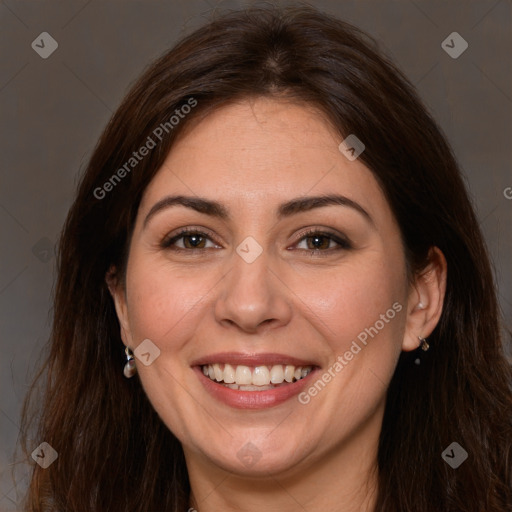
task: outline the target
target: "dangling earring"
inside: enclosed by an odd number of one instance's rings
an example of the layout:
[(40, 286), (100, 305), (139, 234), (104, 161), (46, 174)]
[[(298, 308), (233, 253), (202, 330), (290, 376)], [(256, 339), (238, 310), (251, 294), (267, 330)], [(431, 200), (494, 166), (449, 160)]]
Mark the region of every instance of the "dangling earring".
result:
[(423, 351), (428, 351), (430, 347), (426, 339), (419, 336), (418, 335), (418, 339), (420, 340), (421, 345), (420, 345)]
[(135, 375), (137, 371), (133, 354), (129, 348), (130, 347), (126, 347), (125, 350), (126, 358), (127, 356), (127, 361), (124, 367), (123, 373), (126, 378), (131, 378)]

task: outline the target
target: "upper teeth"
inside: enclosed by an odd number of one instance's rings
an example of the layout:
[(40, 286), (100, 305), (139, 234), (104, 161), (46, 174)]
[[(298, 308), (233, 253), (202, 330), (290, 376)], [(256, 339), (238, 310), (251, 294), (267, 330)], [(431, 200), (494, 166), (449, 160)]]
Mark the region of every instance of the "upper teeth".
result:
[(213, 380), (227, 384), (265, 386), (271, 384), (280, 384), (286, 381), (290, 383), (305, 377), (312, 371), (312, 366), (297, 367), (290, 365), (257, 366), (253, 367), (242, 365), (233, 366), (229, 364), (216, 364), (202, 365), (203, 374)]

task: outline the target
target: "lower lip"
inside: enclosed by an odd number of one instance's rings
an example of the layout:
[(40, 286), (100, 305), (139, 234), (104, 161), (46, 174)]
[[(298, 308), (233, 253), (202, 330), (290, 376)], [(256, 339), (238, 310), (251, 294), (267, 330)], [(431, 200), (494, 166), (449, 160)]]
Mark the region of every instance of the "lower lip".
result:
[(197, 366), (193, 368), (196, 371), (201, 382), (208, 392), (216, 399), (232, 407), (242, 409), (260, 409), (272, 407), (280, 404), (299, 394), (308, 384), (314, 374), (316, 374), (317, 368), (313, 369), (306, 377), (298, 381), (267, 390), (263, 391), (244, 391), (234, 390), (212, 380), (204, 375), (201, 367)]

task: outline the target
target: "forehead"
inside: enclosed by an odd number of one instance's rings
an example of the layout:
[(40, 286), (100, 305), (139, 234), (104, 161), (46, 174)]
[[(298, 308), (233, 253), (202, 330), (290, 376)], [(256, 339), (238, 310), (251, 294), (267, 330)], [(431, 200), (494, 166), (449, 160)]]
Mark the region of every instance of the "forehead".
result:
[(269, 98), (259, 98), (251, 100), (245, 100), (219, 108), (189, 127), (175, 143), (164, 163), (147, 188), (140, 209), (145, 209), (168, 193), (207, 196), (225, 203), (238, 204), (252, 202), (264, 205), (310, 194), (342, 193), (367, 204), (370, 210), (387, 207), (382, 191), (370, 170), (360, 160), (350, 161), (337, 149), (342, 138), (325, 117), (315, 107)]

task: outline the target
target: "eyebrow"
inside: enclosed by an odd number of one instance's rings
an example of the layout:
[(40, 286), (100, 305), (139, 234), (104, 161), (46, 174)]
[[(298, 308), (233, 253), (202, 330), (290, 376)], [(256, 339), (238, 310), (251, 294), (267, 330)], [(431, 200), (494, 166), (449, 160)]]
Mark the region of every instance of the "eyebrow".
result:
[[(278, 218), (280, 219), (322, 207), (333, 205), (342, 206), (351, 208), (361, 214), (370, 224), (374, 225), (374, 221), (368, 212), (358, 203), (342, 195), (336, 194), (328, 194), (330, 195), (313, 196), (309, 196), (293, 199), (280, 205), (278, 209)], [(177, 195), (173, 196), (168, 196), (155, 203), (145, 218), (143, 225), (145, 227), (151, 218), (159, 212), (174, 206), (183, 206), (204, 214), (224, 220), (230, 220), (231, 216), (225, 206), (216, 201), (204, 198), (190, 196)]]

